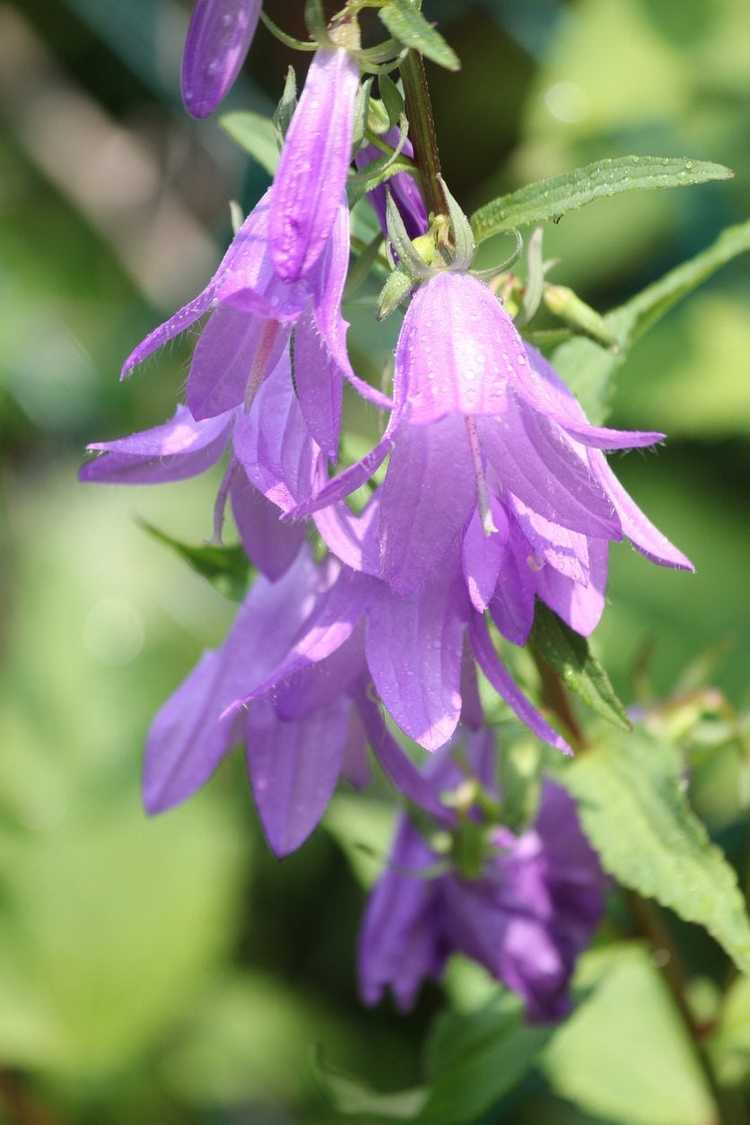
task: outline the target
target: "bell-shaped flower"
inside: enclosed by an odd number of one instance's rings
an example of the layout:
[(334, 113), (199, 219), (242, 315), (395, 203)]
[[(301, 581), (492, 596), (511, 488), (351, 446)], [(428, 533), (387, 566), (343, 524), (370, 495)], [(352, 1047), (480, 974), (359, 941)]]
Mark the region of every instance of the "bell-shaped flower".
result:
[[(285, 351), (272, 374), (265, 381), (249, 408), (239, 407), (212, 418), (196, 421), (186, 406), (180, 405), (171, 420), (152, 429), (108, 442), (93, 443), (87, 448), (98, 455), (82, 467), (79, 477), (86, 482), (141, 485), (174, 482), (197, 476), (217, 463), (229, 446), (231, 456), (217, 499), (214, 515), (214, 539), (220, 542), (225, 503), (229, 499), (240, 536), (248, 556), (269, 579), (277, 580), (293, 562), (305, 537), (305, 525), (281, 522), (279, 516), (312, 495), (323, 469), (324, 457), (306, 426), (292, 380), (289, 355)], [(332, 419), (329, 427), (334, 430), (338, 423)]]
[(324, 46), (314, 54), (301, 96), (288, 130), (272, 189), (269, 231), (273, 262), (279, 277), (293, 284), (311, 273), (327, 245), (345, 189), (352, 149), (355, 108), (359, 83), (359, 64), (344, 46)]
[(181, 78), (182, 99), (186, 109), (194, 118), (204, 118), (212, 113), (230, 90), (242, 66), (256, 31), (263, 0), (197, 0), (194, 7), (183, 51)]
[(505, 636), (522, 644), (529, 632), (535, 594), (542, 597), (580, 632), (590, 632), (601, 613), (606, 582), (608, 542), (627, 538), (654, 563), (692, 570), (690, 562), (650, 522), (617, 481), (606, 462), (604, 451), (652, 445), (664, 437), (658, 433), (627, 432), (591, 426), (579, 404), (539, 354), (525, 345), (506, 312), (485, 284), (468, 274), (443, 271), (421, 286), (406, 314), (396, 350), (394, 380), (395, 406), (382, 440), (365, 458), (331, 481), (316, 499), (302, 506), (296, 514), (306, 514), (343, 497), (362, 484), (389, 453), (391, 461), (381, 490), (375, 552), (378, 562), (375, 572), (403, 596), (417, 592), (458, 540), (462, 545), (463, 570), (471, 600), (480, 613), (489, 603)]
[[(522, 997), (531, 1022), (553, 1022), (565, 1017), (570, 1008), (569, 986), (577, 957), (590, 942), (603, 913), (605, 881), (597, 857), (582, 834), (573, 801), (559, 785), (545, 781), (535, 822), (518, 836), (505, 827), (485, 826), (486, 853), (480, 870), (466, 873), (433, 846), (405, 813), (400, 819), (387, 866), (371, 895), (360, 936), (359, 951), (360, 988), (366, 1004), (376, 1004), (390, 987), (400, 1009), (409, 1010), (423, 981), (440, 977), (449, 955), (459, 953), (481, 963), (490, 974)], [(470, 733), (463, 751), (474, 774), (486, 789), (492, 790), (494, 742), (491, 732), (482, 729)], [(427, 776), (437, 794), (466, 782), (466, 774), (452, 760), (453, 743), (431, 761)], [(472, 814), (474, 831), (483, 831), (483, 815), (477, 807)], [(445, 821), (439, 824), (445, 838)]]
[[(387, 191), (391, 194), (400, 214), (409, 238), (414, 239), (426, 233), (428, 226), (428, 217), (422, 194), (416, 179), (407, 172), (400, 172), (388, 180), (387, 185), (382, 184), (367, 193), (367, 197), (377, 216), (383, 233), (388, 235), (386, 213)], [(362, 171), (385, 154), (373, 144), (368, 144), (359, 149), (355, 156), (355, 165)], [(399, 129), (393, 128), (384, 135), (383, 140), (393, 148), (399, 143)], [(401, 150), (406, 157), (413, 157), (413, 146), (406, 137)]]

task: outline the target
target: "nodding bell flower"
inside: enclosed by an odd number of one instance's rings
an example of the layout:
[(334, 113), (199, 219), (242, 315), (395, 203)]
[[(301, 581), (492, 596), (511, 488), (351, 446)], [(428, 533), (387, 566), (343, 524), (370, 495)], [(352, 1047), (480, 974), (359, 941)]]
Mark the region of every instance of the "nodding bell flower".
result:
[[(389, 987), (400, 1009), (410, 1009), (424, 980), (439, 979), (450, 955), (458, 952), (474, 960), (523, 999), (530, 1022), (553, 1023), (567, 1015), (571, 1006), (569, 985), (578, 955), (588, 946), (603, 915), (605, 880), (596, 856), (581, 831), (573, 801), (561, 787), (547, 780), (543, 786), (539, 810), (533, 824), (518, 836), (505, 827), (486, 826), (484, 857), (478, 870), (464, 871), (431, 844), (406, 813), (400, 817), (387, 866), (371, 895), (359, 938), (359, 974), (361, 995), (368, 1005), (376, 1005)], [(470, 768), (486, 789), (492, 790), (494, 742), (490, 730), (469, 732), (464, 751)], [(451, 743), (430, 762), (427, 776), (435, 791), (442, 792), (467, 780), (451, 756), (457, 746)], [(482, 832), (482, 812), (474, 808), (468, 830)], [(438, 825), (445, 838), (445, 822)]]
[(359, 64), (347, 48), (359, 48), (359, 31), (355, 20), (338, 26), (327, 45), (320, 47), (313, 58), (303, 90), (288, 130), (272, 189), (269, 231), (273, 262), (279, 277), (288, 282), (297, 282), (311, 273), (328, 242), (345, 189), (353, 140), (355, 107), (359, 85)]
[(183, 53), (181, 77), (182, 99), (187, 112), (196, 118), (203, 118), (213, 113), (233, 85), (241, 68), (253, 39), (260, 15), (262, 0), (197, 0), (190, 22)]

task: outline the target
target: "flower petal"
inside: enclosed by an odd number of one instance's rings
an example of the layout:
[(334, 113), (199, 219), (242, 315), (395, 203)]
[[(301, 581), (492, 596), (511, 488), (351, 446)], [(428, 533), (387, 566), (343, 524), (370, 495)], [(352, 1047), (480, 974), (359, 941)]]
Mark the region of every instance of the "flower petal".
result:
[(244, 549), (251, 560), (270, 581), (276, 581), (285, 573), (296, 557), (306, 537), (305, 527), (301, 524), (290, 524), (281, 521), (278, 507), (264, 496), (248, 479), (239, 465), (231, 480), (230, 493), (233, 514)]
[(272, 320), (265, 320), (253, 314), (223, 306), (216, 309), (205, 326), (194, 352), (187, 387), (187, 402), (195, 418), (202, 419), (214, 416), (241, 404), (248, 388), (258, 388), (269, 372), (273, 371), (286, 348), (290, 329)]
[(296, 281), (310, 271), (320, 256), (330, 235), (344, 191), (351, 156), (355, 105), (359, 82), (359, 66), (347, 50), (322, 48), (315, 52), (300, 100), (288, 131), (272, 190), (272, 212), (269, 229), (273, 260), (279, 276), (286, 281)]
[(180, 405), (172, 419), (162, 425), (109, 442), (93, 443), (86, 448), (101, 455), (83, 466), (79, 473), (81, 481), (126, 484), (146, 484), (178, 481), (195, 476), (205, 471), (219, 459), (227, 444), (232, 417), (226, 414), (197, 423), (186, 406)]
[(503, 545), (497, 582), (489, 606), (491, 615), (501, 634), (508, 640), (518, 645), (526, 644), (533, 623), (536, 586), (538, 576), (530, 567), (528, 545), (516, 525), (512, 524), (508, 542)]
[(539, 515), (512, 494), (509, 498), (512, 510), (534, 556), (538, 559), (574, 581), (585, 585), (589, 580), (589, 540), (587, 536), (556, 524)]
[(464, 576), (472, 605), (480, 613), (484, 612), (493, 595), (505, 554), (504, 548), (509, 534), (508, 518), (502, 505), (492, 497), (491, 512), (495, 530), (488, 534), (484, 527), (478, 508), (474, 512), (464, 533), (462, 544), (462, 563)]
[(127, 378), (135, 368), (167, 343), (180, 335), (212, 308), (215, 300), (215, 284), (214, 280), (195, 298), (180, 309), (169, 319), (146, 336), (130, 354), (124, 362), (121, 369), (121, 379)]
[(341, 776), (356, 789), (364, 789), (370, 783), (371, 777), (367, 739), (358, 711), (353, 708), (350, 712), (349, 730), (343, 754)]
[(246, 724), (247, 752), (246, 758), (256, 804), (269, 845), (278, 857), (285, 856), (298, 848), (318, 824), (334, 791), (341, 769), (344, 748), (348, 734), (351, 701), (341, 698), (334, 703), (313, 713), (302, 721), (290, 722), (279, 721), (269, 701), (261, 700), (250, 709)]
[[(383, 184), (367, 193), (368, 200), (376, 214), (384, 235), (387, 235), (386, 210), (386, 189), (391, 192), (404, 222), (409, 237), (413, 239), (425, 233), (428, 227), (428, 218), (421, 192), (416, 180), (408, 173), (399, 173), (388, 180), (388, 188)], [(355, 163), (359, 170), (363, 170), (375, 161), (382, 158), (384, 154), (382, 150), (373, 145), (365, 145), (356, 152)], [(388, 145), (395, 148), (399, 141), (400, 131), (397, 126), (385, 133), (382, 139)], [(401, 150), (403, 155), (409, 158), (413, 158), (413, 147), (410, 141), (406, 139)]]
[(311, 310), (307, 310), (298, 320), (294, 336), (294, 381), (300, 408), (308, 430), (323, 452), (332, 460), (337, 456), (340, 432), (343, 394), (343, 381), (341, 371), (320, 332)]
[(572, 754), (572, 750), (564, 738), (552, 728), (520, 691), (506, 670), (492, 644), (483, 620), (479, 615), (473, 614), (470, 624), (470, 637), (475, 656), (484, 675), (522, 722), (540, 739), (566, 754)]
[(232, 86), (241, 68), (255, 33), (261, 9), (261, 0), (197, 0), (190, 23), (183, 53), (181, 77), (181, 94), (186, 109), (194, 118), (204, 118), (213, 112)]
[(545, 566), (536, 576), (537, 595), (564, 620), (572, 629), (584, 636), (590, 635), (598, 624), (604, 609), (608, 570), (608, 554), (609, 544), (604, 540), (590, 539), (589, 543), (590, 565), (589, 580), (585, 585), (575, 581), (549, 566)]
[(435, 750), (450, 739), (459, 720), (461, 708), (460, 684), (462, 644), (468, 606), (454, 566), (445, 564), (417, 595), (406, 600), (382, 585), (368, 616), (366, 639), (367, 662), (379, 695), (397, 723), (408, 735), (428, 750)]

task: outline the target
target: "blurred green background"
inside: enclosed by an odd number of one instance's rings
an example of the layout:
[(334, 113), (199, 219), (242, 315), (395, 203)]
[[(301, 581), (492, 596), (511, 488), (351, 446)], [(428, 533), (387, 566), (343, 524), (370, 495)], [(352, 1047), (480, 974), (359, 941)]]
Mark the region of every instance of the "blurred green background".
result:
[[(429, 991), (411, 1017), (361, 1010), (355, 993), (355, 940), (364, 897), (332, 835), (321, 829), (303, 851), (278, 865), (262, 843), (239, 760), (229, 761), (199, 798), (163, 819), (146, 820), (138, 798), (140, 755), (149, 719), (206, 646), (221, 640), (233, 609), (136, 526), (136, 515), (194, 543), (208, 535), (213, 479), (150, 490), (85, 488), (75, 482), (85, 443), (149, 426), (165, 418), (185, 377), (188, 349), (180, 343), (122, 387), (116, 379), (121, 359), (151, 326), (203, 285), (229, 236), (229, 198), (250, 207), (268, 180), (211, 122), (189, 122), (178, 104), (178, 67), (188, 8), (175, 0), (6, 0), (0, 3), (0, 575), (0, 1120), (15, 1123), (324, 1123), (336, 1119), (313, 1076), (312, 1049), (385, 1090), (418, 1082), (420, 1045), (440, 997)], [(430, 71), (446, 177), (466, 210), (518, 184), (605, 156), (633, 153), (684, 155), (731, 165), (736, 180), (682, 191), (621, 196), (571, 215), (548, 233), (545, 253), (562, 258), (555, 276), (604, 311), (710, 242), (724, 225), (747, 218), (750, 171), (750, 8), (745, 0), (467, 0), (424, 3), (464, 61), (460, 75)], [(671, 441), (654, 455), (618, 457), (617, 472), (653, 518), (696, 562), (696, 577), (658, 570), (624, 546), (616, 547), (599, 653), (629, 701), (634, 663), (649, 643), (652, 682), (665, 693), (688, 658), (725, 638), (732, 644), (714, 679), (737, 706), (746, 700), (750, 634), (747, 503), (750, 480), (750, 280), (741, 259), (668, 316), (636, 349), (618, 377), (613, 424), (667, 431)], [(520, 1101), (497, 1107), (485, 1121), (702, 1125), (706, 1111), (686, 1046), (671, 1024), (649, 962), (630, 952), (581, 1033), (556, 1036), (544, 1070)], [(269, 110), (279, 96), (290, 54), (262, 29), (228, 106)], [(643, 1035), (638, 1060), (603, 1091), (582, 1080)], [(298, 0), (268, 0), (268, 12), (291, 33), (305, 33)], [(664, 1104), (638, 1109), (638, 1082), (666, 1082)], [(601, 1058), (602, 1033), (618, 1023), (620, 1040)], [(475, 981), (455, 983), (454, 1001), (469, 1004)], [(342, 797), (336, 822), (359, 818)]]

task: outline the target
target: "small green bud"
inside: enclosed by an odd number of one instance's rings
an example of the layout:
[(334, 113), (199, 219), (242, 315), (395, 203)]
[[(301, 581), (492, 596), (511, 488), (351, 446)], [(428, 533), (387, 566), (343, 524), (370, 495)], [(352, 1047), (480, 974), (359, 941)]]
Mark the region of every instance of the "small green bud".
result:
[(606, 347), (616, 350), (618, 346), (618, 341), (607, 325), (603, 317), (578, 297), (572, 289), (564, 286), (546, 285), (544, 289), (544, 302), (548, 309), (556, 316), (575, 329)]

